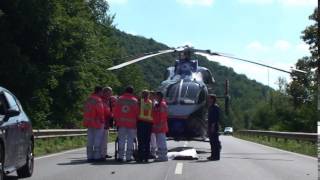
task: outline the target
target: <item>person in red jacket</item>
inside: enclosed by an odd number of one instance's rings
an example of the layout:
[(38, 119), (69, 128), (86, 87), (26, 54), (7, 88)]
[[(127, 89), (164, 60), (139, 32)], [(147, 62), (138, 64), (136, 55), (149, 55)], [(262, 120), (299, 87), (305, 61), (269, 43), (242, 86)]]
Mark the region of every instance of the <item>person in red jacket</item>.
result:
[(115, 106), (114, 111), (114, 117), (118, 131), (118, 145), (119, 149), (118, 154), (119, 155), (117, 161), (122, 162), (124, 161), (125, 144), (127, 141), (126, 160), (128, 162), (132, 161), (133, 150), (133, 146), (134, 140), (136, 136), (136, 124), (138, 113), (138, 101), (133, 95), (133, 88), (132, 86), (128, 86), (125, 91), (125, 93), (121, 96), (119, 98)]
[(98, 86), (96, 86), (94, 92), (86, 101), (84, 107), (83, 119), (83, 124), (87, 129), (88, 127), (87, 136), (87, 160), (90, 161), (104, 160), (104, 157), (102, 156), (101, 149), (101, 141), (103, 137), (105, 120), (105, 117), (108, 112), (109, 111), (105, 110), (104, 105), (102, 99), (102, 87)]
[(152, 132), (155, 133), (157, 146), (157, 157), (156, 161), (168, 161), (167, 150), (166, 134), (168, 131), (168, 125), (167, 121), (168, 117), (168, 107), (164, 99), (163, 100), (163, 95), (161, 92), (157, 92), (156, 95), (156, 100), (157, 102), (154, 107), (153, 112), (153, 117), (154, 121), (153, 125)]

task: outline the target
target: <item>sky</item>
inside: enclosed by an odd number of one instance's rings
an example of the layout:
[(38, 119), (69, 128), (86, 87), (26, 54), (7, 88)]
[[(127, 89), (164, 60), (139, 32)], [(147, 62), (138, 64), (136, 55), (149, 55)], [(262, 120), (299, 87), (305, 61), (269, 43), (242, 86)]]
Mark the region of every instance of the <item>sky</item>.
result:
[[(308, 47), (301, 38), (302, 32), (307, 26), (314, 23), (308, 18), (313, 12), (317, 4), (317, 0), (108, 0), (110, 7), (110, 13), (115, 14), (114, 24), (119, 29), (128, 33), (154, 39), (171, 47), (176, 47), (184, 45), (191, 45), (199, 49), (209, 49), (212, 51), (225, 53), (240, 58), (244, 58), (273, 66), (287, 70), (294, 66), (298, 59), (310, 55)], [(246, 75), (249, 79), (253, 79), (264, 84), (277, 89), (277, 78), (283, 77), (290, 81), (290, 77), (288, 74), (226, 58), (216, 57), (208, 57), (209, 60), (216, 61), (223, 65), (233, 68), (235, 72)]]

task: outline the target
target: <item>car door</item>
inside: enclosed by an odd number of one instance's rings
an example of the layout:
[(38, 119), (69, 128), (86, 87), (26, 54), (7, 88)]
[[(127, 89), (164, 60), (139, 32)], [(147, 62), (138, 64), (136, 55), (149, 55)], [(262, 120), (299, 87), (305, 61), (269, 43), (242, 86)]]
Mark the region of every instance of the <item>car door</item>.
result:
[[(22, 140), (20, 131), (18, 127), (19, 122), (21, 113), (19, 115), (11, 117), (8, 117), (3, 124), (4, 127), (5, 137), (6, 150), (5, 151), (8, 157), (5, 161), (5, 162), (9, 163), (6, 165), (16, 167), (19, 158), (21, 158), (22, 149), (20, 146)], [(15, 110), (20, 112), (20, 109), (14, 97), (9, 92), (5, 91), (3, 92), (6, 103), (7, 101), (8, 110)]]
[(18, 129), (20, 136), (20, 140), (19, 145), (20, 149), (19, 153), (18, 165), (21, 166), (25, 164), (29, 146), (31, 142), (32, 132), (31, 123), (29, 119), (25, 113), (18, 99), (16, 98), (15, 97), (16, 103), (17, 103), (20, 110), (20, 112), (18, 122)]

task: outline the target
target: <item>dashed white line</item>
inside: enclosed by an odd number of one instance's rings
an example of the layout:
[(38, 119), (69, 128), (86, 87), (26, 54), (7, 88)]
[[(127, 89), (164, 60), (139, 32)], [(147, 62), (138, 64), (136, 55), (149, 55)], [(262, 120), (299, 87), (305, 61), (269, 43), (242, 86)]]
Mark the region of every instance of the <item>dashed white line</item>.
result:
[(175, 171), (175, 174), (182, 174), (183, 167), (183, 163), (179, 163), (181, 162), (177, 163)]

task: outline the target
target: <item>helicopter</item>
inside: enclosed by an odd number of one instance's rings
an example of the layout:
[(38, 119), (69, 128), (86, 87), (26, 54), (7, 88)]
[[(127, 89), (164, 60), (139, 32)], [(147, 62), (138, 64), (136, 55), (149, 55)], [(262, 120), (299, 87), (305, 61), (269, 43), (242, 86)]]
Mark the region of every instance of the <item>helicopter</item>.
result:
[[(289, 71), (263, 64), (245, 59), (235, 57), (221, 53), (213, 52), (209, 50), (194, 49), (194, 48), (186, 45), (180, 47), (151, 53), (147, 53), (141, 57), (134, 59), (112, 67), (108, 68), (108, 70), (115, 70), (152, 57), (170, 53), (178, 54), (178, 58), (175, 62), (174, 66), (167, 67), (166, 72), (166, 78), (160, 85), (157, 90), (162, 92), (168, 105), (168, 123), (169, 131), (166, 136), (176, 139), (174, 140), (189, 140), (199, 138), (205, 139), (207, 136), (207, 115), (208, 95), (214, 93), (214, 85), (215, 81), (210, 70), (205, 67), (199, 66), (197, 59), (191, 59), (193, 54), (204, 56), (208, 55), (213, 56), (221, 56), (273, 69), (291, 74), (294, 72), (307, 73), (304, 71), (296, 69), (292, 69)], [(225, 88), (225, 92), (224, 96), (216, 96), (219, 98), (224, 98), (226, 106), (229, 102), (228, 86), (228, 81), (226, 81)]]

